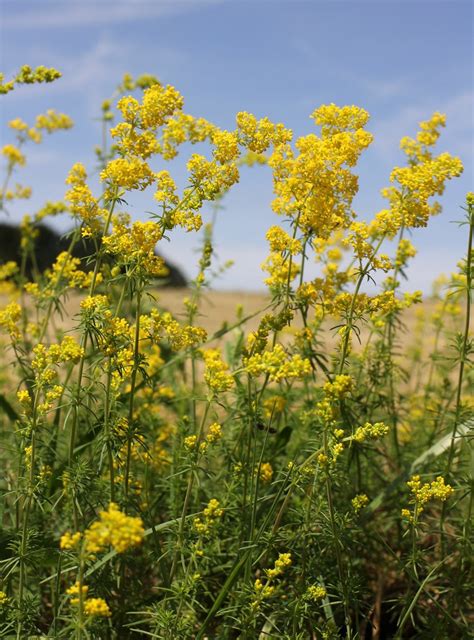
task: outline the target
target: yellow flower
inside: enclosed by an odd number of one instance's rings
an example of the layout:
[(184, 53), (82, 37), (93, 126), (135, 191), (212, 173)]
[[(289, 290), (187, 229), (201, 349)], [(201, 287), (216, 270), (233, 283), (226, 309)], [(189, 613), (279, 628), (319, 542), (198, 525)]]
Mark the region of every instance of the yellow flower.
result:
[(355, 441), (361, 443), (368, 439), (377, 439), (382, 437), (386, 435), (389, 430), (388, 426), (381, 422), (372, 424), (368, 422), (362, 426), (357, 428), (355, 432), (353, 437)]
[(319, 585), (312, 585), (308, 587), (308, 588), (305, 594), (304, 598), (311, 601), (316, 602), (325, 598), (327, 594), (326, 589)]
[(108, 182), (112, 186), (117, 186), (122, 187), (128, 190), (143, 190), (148, 186), (154, 182), (155, 176), (147, 162), (135, 157), (130, 157), (126, 158), (118, 158), (111, 160), (100, 174), (100, 180)]
[(82, 537), (81, 532), (71, 533), (67, 532), (60, 538), (60, 548), (67, 550), (77, 547)]
[(18, 148), (11, 144), (3, 146), (1, 150), (1, 154), (6, 157), (10, 166), (14, 166), (16, 164), (22, 166), (24, 166), (26, 162), (26, 158), (25, 157)]
[(234, 380), (232, 375), (228, 373), (228, 366), (222, 359), (219, 350), (215, 349), (209, 349), (202, 352), (203, 358), (206, 365), (206, 369), (204, 374), (204, 378), (210, 390), (213, 394), (218, 394), (229, 390), (234, 384)]
[(358, 494), (352, 499), (351, 503), (354, 510), (357, 513), (362, 509), (368, 504), (369, 500), (368, 496), (365, 494)]
[(110, 545), (119, 553), (123, 553), (130, 548), (138, 545), (142, 542), (144, 534), (143, 521), (138, 517), (130, 517), (120, 511), (115, 503), (110, 503), (109, 507), (107, 511), (101, 511), (99, 515), (99, 520), (95, 522), (85, 531), (84, 536), (86, 542), (85, 549), (90, 553), (96, 553), (101, 551)]
[(88, 616), (111, 617), (111, 612), (109, 607), (105, 600), (101, 598), (87, 598), (84, 603), (84, 613)]
[(165, 87), (159, 84), (155, 84), (144, 91), (142, 103), (140, 110), (141, 126), (145, 129), (149, 128), (154, 129), (163, 125), (176, 111), (181, 111), (183, 104), (183, 98), (179, 92), (172, 86), (168, 85)]
[[(260, 479), (263, 483), (267, 483), (271, 482), (273, 475), (273, 469), (270, 463), (267, 462), (260, 465), (259, 474)], [(258, 471), (258, 466), (257, 469)]]

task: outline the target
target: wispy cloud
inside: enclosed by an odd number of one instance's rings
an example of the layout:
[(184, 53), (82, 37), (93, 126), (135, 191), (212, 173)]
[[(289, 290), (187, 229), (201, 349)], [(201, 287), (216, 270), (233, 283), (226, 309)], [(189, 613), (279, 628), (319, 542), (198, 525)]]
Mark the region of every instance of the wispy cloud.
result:
[(21, 2), (10, 0), (3, 0), (3, 14), (2, 21), (4, 29), (46, 29), (109, 25), (125, 22), (146, 20), (185, 13), (191, 11), (200, 9), (204, 6), (222, 4), (224, 0), (129, 0), (125, 1), (105, 0), (98, 1), (94, 0), (44, 0), (40, 3)]

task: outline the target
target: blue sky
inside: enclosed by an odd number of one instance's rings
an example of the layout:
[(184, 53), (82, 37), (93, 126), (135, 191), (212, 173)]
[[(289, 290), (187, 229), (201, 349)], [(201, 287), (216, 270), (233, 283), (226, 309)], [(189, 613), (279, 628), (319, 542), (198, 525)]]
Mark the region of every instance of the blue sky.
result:
[[(2, 99), (1, 145), (11, 140), (4, 123), (17, 115), (32, 122), (36, 114), (51, 108), (67, 113), (75, 120), (74, 130), (49, 137), (41, 146), (30, 148), (28, 167), (17, 178), (34, 186), (34, 198), (12, 208), (11, 216), (15, 221), (47, 200), (61, 199), (64, 193), (64, 179), (70, 166), (79, 159), (94, 171), (94, 145), (100, 141), (97, 119), (102, 100), (110, 96), (124, 72), (156, 74), (162, 82), (175, 85), (184, 95), (186, 112), (207, 118), (226, 128), (234, 128), (236, 112), (244, 110), (285, 123), (299, 136), (316, 130), (308, 115), (322, 103), (357, 104), (372, 113), (369, 128), (376, 138), (358, 166), (361, 188), (354, 207), (362, 217), (369, 217), (384, 205), (378, 190), (387, 184), (391, 167), (404, 161), (397, 144), (403, 135), (415, 135), (418, 122), (441, 110), (449, 118), (438, 148), (460, 156), (466, 168), (462, 177), (449, 183), (442, 199), (443, 213), (413, 237), (419, 253), (410, 272), (411, 288), (429, 289), (429, 284), (438, 273), (451, 271), (466, 249), (465, 232), (450, 221), (460, 220), (465, 192), (472, 190), (473, 98), (472, 2), (453, 0), (301, 1), (297, 0), (175, 0), (171, 2), (63, 0), (0, 0), (0, 68), (9, 76), (22, 64), (54, 66), (63, 71), (63, 78), (53, 85), (22, 87)], [(240, 183), (226, 198), (216, 226), (218, 256), (221, 262), (234, 258), (235, 266), (217, 282), (220, 288), (261, 289), (264, 275), (258, 267), (266, 254), (265, 230), (279, 221), (271, 211), (271, 176), (268, 168), (243, 169)], [(192, 275), (195, 271), (197, 235), (176, 232), (163, 252)], [(130, 211), (136, 219), (144, 219), (152, 204), (151, 194), (135, 200)], [(65, 231), (69, 222), (60, 218), (56, 226)], [(175, 170), (182, 174), (182, 163), (177, 163)]]

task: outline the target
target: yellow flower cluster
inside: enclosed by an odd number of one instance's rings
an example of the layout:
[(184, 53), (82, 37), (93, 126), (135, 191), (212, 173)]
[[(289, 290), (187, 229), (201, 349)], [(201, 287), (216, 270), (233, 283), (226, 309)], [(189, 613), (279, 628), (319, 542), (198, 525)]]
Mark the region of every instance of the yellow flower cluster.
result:
[(304, 595), (304, 599), (316, 602), (322, 600), (326, 597), (327, 593), (325, 588), (319, 585), (310, 585)]
[(154, 182), (155, 176), (147, 162), (132, 156), (127, 158), (118, 158), (111, 160), (100, 174), (100, 179), (109, 183), (109, 187), (122, 187), (128, 190), (143, 190)]
[(5, 605), (8, 601), (8, 597), (6, 593), (4, 591), (0, 590), (0, 606)]
[(28, 199), (31, 197), (32, 191), (31, 187), (21, 185), (17, 183), (14, 189), (5, 189), (0, 188), (0, 203), (4, 200), (9, 201), (16, 199)]
[(272, 569), (266, 569), (265, 574), (268, 579), (273, 579), (283, 573), (286, 567), (290, 566), (292, 561), (290, 553), (280, 553), (277, 560), (276, 560)]
[(90, 616), (105, 617), (109, 617), (112, 615), (109, 607), (106, 601), (102, 598), (89, 598), (84, 601), (84, 611), (85, 615)]
[(73, 596), (70, 601), (72, 605), (78, 605), (80, 601), (80, 595), (81, 593), (83, 600), (87, 595), (89, 587), (83, 584), (81, 588), (79, 581), (76, 581), (76, 583), (67, 589), (66, 592), (68, 595)]
[(417, 250), (411, 242), (407, 239), (404, 238), (400, 240), (398, 245), (395, 260), (395, 266), (399, 269), (405, 266), (410, 258), (415, 257), (417, 253)]
[(405, 153), (413, 164), (432, 158), (432, 154), (429, 148), (435, 145), (440, 135), (439, 129), (446, 126), (446, 116), (436, 111), (428, 121), (420, 122), (420, 130), (417, 134), (416, 139), (405, 137), (400, 141), (400, 147)]
[(281, 124), (274, 125), (267, 117), (257, 120), (255, 116), (247, 112), (239, 112), (236, 117), (241, 143), (253, 153), (260, 154), (264, 152), (272, 145), (284, 144), (290, 142), (292, 138), (292, 131), (287, 129)]
[(81, 541), (82, 535), (80, 532), (70, 533), (72, 532), (67, 532), (61, 536), (60, 541), (60, 548), (66, 550), (70, 550), (76, 548)]
[(104, 510), (99, 513), (99, 520), (95, 522), (84, 532), (85, 548), (86, 552), (94, 554), (100, 552), (110, 545), (114, 548), (117, 553), (123, 553), (130, 548), (138, 545), (142, 542), (144, 535), (143, 523), (141, 518), (128, 516), (124, 513), (120, 511), (116, 504), (110, 503), (107, 511)]
[(358, 189), (357, 177), (350, 172), (350, 167), (354, 166), (360, 154), (372, 142), (372, 136), (363, 129), (368, 119), (368, 113), (356, 107), (338, 107), (332, 104), (323, 106), (313, 112), (312, 117), (322, 128), (321, 138), (313, 134), (298, 139), (295, 144), (296, 153), (288, 142), (276, 146), (269, 160), (269, 165), (273, 168), (275, 199), (272, 205), (274, 212), (295, 219), (305, 234), (313, 234), (326, 239), (337, 229), (348, 226), (352, 218), (351, 203)]
[(406, 483), (411, 491), (411, 498), (410, 502), (415, 505), (413, 514), (409, 509), (402, 509), (402, 516), (407, 518), (411, 522), (415, 522), (418, 516), (424, 509), (424, 505), (431, 500), (438, 500), (445, 502), (454, 492), (453, 486), (445, 483), (444, 477), (439, 476), (430, 483), (422, 483), (419, 475), (415, 475)]
[(268, 240), (271, 252), (288, 252), (293, 256), (302, 252), (302, 246), (300, 240), (293, 238), (283, 229), (276, 225), (269, 228), (266, 234), (267, 242)]
[(274, 593), (276, 587), (272, 582), (283, 573), (286, 568), (292, 564), (291, 553), (280, 553), (277, 560), (275, 562), (273, 568), (264, 570), (266, 581), (264, 584), (262, 580), (257, 579), (254, 584), (254, 592), (255, 598), (251, 604), (252, 609), (258, 609), (262, 602), (264, 600), (271, 597)]
[(351, 393), (354, 385), (351, 376), (346, 374), (337, 374), (332, 381), (325, 383), (323, 388), (326, 398), (333, 400), (341, 400)]
[(224, 510), (220, 506), (219, 500), (211, 499), (203, 512), (204, 519), (197, 517), (193, 519), (193, 526), (196, 532), (201, 536), (207, 536), (216, 525), (219, 519), (223, 516)]
[(22, 310), (20, 305), (14, 302), (11, 302), (0, 311), (0, 326), (8, 332), (12, 341), (16, 341), (20, 336), (19, 322), (22, 315)]
[[(209, 445), (215, 444), (222, 436), (222, 428), (218, 423), (214, 423), (209, 426), (207, 435), (204, 440), (200, 442), (199, 447), (199, 453), (204, 454), (207, 450)], [(184, 437), (184, 441), (183, 441), (185, 448), (191, 451), (195, 449), (197, 445), (198, 441), (198, 437), (195, 435)]]
[(270, 483), (273, 477), (273, 470), (272, 465), (268, 462), (266, 462), (256, 467), (256, 471), (259, 472), (259, 477), (261, 481), (266, 484)]
[(116, 140), (115, 147), (118, 153), (122, 156), (130, 155), (139, 157), (145, 160), (151, 156), (159, 152), (160, 146), (155, 134), (151, 131), (144, 131), (140, 133), (130, 124), (126, 122), (122, 122), (110, 130), (111, 136)]
[(266, 285), (273, 289), (286, 286), (294, 280), (301, 271), (300, 265), (278, 252), (271, 252), (262, 264), (261, 266), (262, 270), (267, 271), (270, 275), (264, 281)]
[(83, 237), (97, 234), (102, 231), (107, 211), (99, 206), (98, 200), (93, 196), (91, 191), (86, 183), (87, 177), (87, 173), (82, 163), (75, 163), (71, 169), (65, 183), (71, 185), (71, 189), (65, 194), (65, 199), (69, 204), (71, 214), (78, 219), (83, 226)]
[(70, 601), (72, 605), (76, 606), (80, 604), (81, 595), (83, 602), (83, 609), (86, 616), (109, 617), (111, 616), (111, 612), (109, 606), (103, 598), (86, 598), (89, 588), (86, 584), (81, 586), (77, 580), (76, 583), (67, 589), (66, 592), (68, 595), (72, 596)]
[(362, 426), (358, 427), (355, 432), (353, 438), (355, 441), (360, 443), (370, 439), (374, 440), (385, 436), (389, 432), (389, 427), (382, 422), (374, 423), (367, 422)]
[[(36, 384), (41, 388), (50, 386), (57, 376), (54, 367), (62, 363), (71, 362), (77, 362), (84, 354), (84, 350), (76, 342), (72, 336), (65, 336), (60, 344), (53, 344), (48, 347), (41, 343), (36, 345), (33, 349), (34, 358), (30, 364), (34, 372)], [(40, 406), (44, 412), (49, 409), (52, 402), (61, 395), (63, 388), (59, 385), (55, 385), (46, 392), (45, 404)]]
[(429, 199), (436, 195), (441, 195), (444, 191), (446, 181), (460, 175), (464, 169), (461, 160), (445, 152), (434, 158), (430, 149), (438, 140), (440, 127), (445, 126), (445, 116), (436, 112), (429, 121), (420, 123), (421, 130), (417, 135), (416, 141), (407, 137), (402, 139), (401, 146), (408, 157), (409, 167), (395, 167), (390, 176), (390, 181), (395, 185), (382, 190), (382, 194), (388, 201), (391, 209), (382, 211), (375, 219), (382, 223), (382, 227), (390, 220), (389, 227), (384, 230), (392, 237), (402, 225), (409, 227), (423, 227), (427, 225), (430, 217), (440, 211), (439, 203), (429, 204)]
[(187, 166), (190, 176), (189, 180), (193, 190), (191, 199), (188, 197), (187, 208), (196, 210), (202, 206), (203, 201), (208, 200), (213, 200), (227, 190), (239, 180), (239, 172), (236, 164), (231, 162), (223, 164), (207, 160), (204, 156), (197, 154), (193, 154), (188, 161)]
[(0, 94), (5, 94), (13, 90), (15, 84), (49, 83), (61, 77), (62, 74), (54, 68), (48, 68), (43, 66), (39, 66), (33, 69), (28, 65), (23, 65), (18, 73), (13, 80), (4, 83), (4, 74), (0, 72)]
[(311, 366), (308, 359), (302, 358), (300, 354), (295, 354), (289, 358), (282, 344), (277, 344), (272, 350), (268, 350), (261, 353), (257, 353), (247, 358), (244, 358), (244, 365), (247, 372), (252, 376), (257, 377), (263, 374), (268, 375), (270, 381), (277, 382), (283, 379), (292, 378), (301, 378), (307, 375), (311, 372)]
[[(37, 282), (30, 282), (25, 285), (25, 290), (39, 301), (46, 300), (52, 297), (60, 295), (66, 288), (88, 288), (92, 282), (93, 273), (80, 270), (81, 261), (79, 258), (75, 258), (67, 251), (63, 251), (57, 257), (51, 269), (47, 270), (45, 274), (47, 281), (40, 286)], [(100, 282), (102, 278), (102, 274), (98, 274), (98, 281), (96, 275), (96, 282)]]
[(57, 113), (54, 109), (49, 109), (45, 114), (41, 114), (36, 117), (35, 127), (39, 131), (46, 131), (48, 134), (58, 130), (65, 130), (70, 129), (73, 125), (72, 119), (68, 116), (62, 113)]
[(228, 391), (234, 384), (234, 379), (232, 374), (228, 373), (229, 367), (222, 359), (220, 351), (217, 349), (208, 349), (201, 352), (206, 366), (204, 377), (206, 384), (213, 395), (216, 395), (222, 392)]
[(26, 158), (19, 148), (12, 144), (7, 144), (2, 147), (1, 152), (2, 155), (7, 158), (8, 164), (10, 169), (16, 165), (24, 166), (26, 162)]
[(270, 419), (275, 418), (283, 412), (286, 406), (287, 402), (286, 397), (276, 395), (265, 399), (263, 402), (264, 412), (265, 417)]
[(88, 616), (99, 616), (103, 618), (108, 618), (113, 614), (110, 610), (109, 606), (106, 601), (102, 598), (87, 598), (84, 602), (84, 613)]
[(103, 237), (102, 241), (106, 252), (116, 256), (117, 264), (126, 266), (130, 271), (151, 276), (159, 276), (164, 274), (164, 260), (154, 253), (156, 244), (162, 237), (162, 230), (159, 224), (151, 221), (143, 222), (136, 222), (130, 227), (119, 220), (114, 220), (112, 234)]
[(358, 513), (368, 504), (369, 500), (368, 496), (365, 494), (357, 494), (351, 501), (352, 506), (356, 514), (357, 513)]
[(195, 347), (207, 340), (207, 333), (203, 328), (190, 325), (182, 325), (176, 320), (172, 316), (169, 312), (160, 313), (154, 309), (151, 313), (151, 319), (150, 334), (155, 341), (159, 339), (161, 330), (163, 330), (170, 343), (173, 350), (177, 351), (191, 347)]

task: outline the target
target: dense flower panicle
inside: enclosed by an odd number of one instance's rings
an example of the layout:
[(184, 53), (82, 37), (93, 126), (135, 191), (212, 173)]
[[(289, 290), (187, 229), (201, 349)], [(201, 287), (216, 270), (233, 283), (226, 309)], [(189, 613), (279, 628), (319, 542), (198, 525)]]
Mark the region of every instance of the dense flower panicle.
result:
[(318, 585), (310, 585), (307, 590), (304, 597), (308, 600), (315, 602), (322, 600), (326, 597), (327, 593), (326, 589), (322, 586)]
[(87, 598), (84, 602), (84, 613), (88, 616), (109, 617), (112, 615), (111, 611), (106, 601), (102, 598)]
[[(57, 297), (69, 288), (79, 288), (84, 289), (90, 286), (93, 276), (93, 272), (85, 272), (78, 268), (81, 264), (81, 259), (72, 257), (69, 252), (65, 251), (59, 254), (51, 268), (45, 272), (46, 280), (41, 286), (36, 282), (30, 282), (25, 284), (25, 290), (38, 301), (46, 300), (52, 297)], [(102, 278), (102, 274), (96, 274), (96, 282), (101, 282)]]
[(203, 511), (203, 519), (198, 517), (193, 519), (193, 526), (195, 531), (201, 536), (208, 536), (216, 526), (219, 520), (224, 515), (224, 510), (217, 499), (211, 499), (206, 507)]
[(257, 465), (257, 470), (259, 473), (259, 477), (262, 482), (266, 484), (271, 482), (273, 475), (273, 470), (272, 466), (269, 462), (265, 462), (258, 467)]
[(370, 117), (367, 111), (355, 105), (339, 107), (333, 103), (326, 105), (322, 105), (311, 114), (317, 125), (321, 127), (323, 137), (330, 136), (345, 130), (354, 131), (361, 130), (367, 123)]
[(188, 161), (187, 168), (190, 174), (190, 183), (196, 190), (201, 200), (213, 200), (219, 195), (227, 190), (239, 180), (239, 172), (236, 164), (230, 163), (222, 164), (207, 160), (204, 156), (197, 154), (193, 154)]
[(109, 183), (110, 187), (121, 187), (127, 190), (144, 190), (154, 182), (155, 177), (148, 163), (136, 157), (130, 156), (126, 158), (118, 158), (111, 160), (100, 174), (101, 180)]
[(239, 142), (237, 134), (232, 132), (216, 129), (211, 135), (212, 142), (215, 146), (213, 153), (214, 157), (220, 164), (224, 164), (227, 162), (231, 162), (237, 159), (240, 153), (239, 148)]
[(160, 146), (155, 134), (151, 131), (146, 131), (140, 132), (133, 128), (131, 124), (124, 122), (109, 130), (111, 135), (116, 140), (115, 147), (117, 151), (121, 156), (132, 155), (146, 160), (151, 156), (159, 152)]
[(441, 208), (438, 202), (430, 204), (429, 200), (434, 196), (441, 195), (444, 191), (446, 181), (460, 175), (464, 169), (460, 159), (452, 156), (447, 152), (434, 157), (430, 148), (437, 142), (440, 134), (439, 129), (445, 126), (446, 119), (443, 114), (435, 113), (429, 121), (419, 123), (421, 130), (417, 135), (416, 140), (408, 137), (402, 138), (401, 147), (408, 157), (409, 166), (405, 167), (395, 167), (390, 176), (390, 180), (394, 186), (382, 189), (381, 194), (389, 201), (390, 210), (382, 210), (374, 219), (373, 228), (375, 232), (378, 226), (381, 234), (385, 232), (392, 238), (402, 225), (415, 228), (427, 226), (430, 217), (440, 212)]
[(400, 147), (408, 157), (410, 162), (414, 164), (428, 160), (432, 157), (432, 153), (430, 147), (434, 146), (440, 136), (440, 131), (439, 129), (446, 126), (446, 115), (436, 111), (428, 121), (420, 122), (420, 130), (417, 134), (416, 139), (405, 137), (400, 141)]
[(415, 475), (406, 483), (411, 492), (411, 496), (410, 503), (414, 505), (413, 512), (408, 509), (402, 509), (401, 514), (405, 518), (411, 523), (415, 523), (418, 516), (424, 511), (424, 507), (430, 500), (439, 500), (444, 503), (454, 492), (453, 486), (445, 483), (444, 477), (439, 476), (430, 483), (422, 483), (419, 475)]
[(163, 231), (159, 223), (151, 222), (136, 222), (130, 227), (118, 220), (114, 220), (112, 234), (103, 237), (102, 241), (107, 253), (116, 256), (117, 264), (131, 267), (141, 274), (145, 274), (154, 277), (166, 275), (166, 271), (163, 259), (155, 254), (155, 246), (162, 237)]
[(289, 356), (282, 345), (276, 344), (272, 350), (264, 351), (261, 353), (257, 353), (247, 358), (244, 358), (244, 365), (247, 372), (251, 375), (256, 377), (265, 374), (269, 376), (269, 380), (276, 382), (288, 378), (300, 378), (308, 375), (311, 371), (311, 366), (309, 360), (304, 358), (299, 354)]
[(80, 595), (82, 595), (83, 600), (87, 595), (89, 588), (87, 585), (80, 585), (79, 581), (76, 581), (76, 583), (67, 589), (66, 592), (68, 595), (72, 596), (70, 601), (72, 605), (78, 605), (80, 601)]
[(165, 87), (159, 84), (155, 84), (144, 91), (142, 103), (140, 110), (140, 119), (142, 128), (146, 128), (155, 129), (163, 125), (176, 111), (181, 111), (184, 100), (180, 93), (172, 86), (168, 85)]
[(168, 339), (173, 350), (177, 351), (186, 348), (195, 347), (206, 341), (207, 337), (207, 333), (203, 328), (190, 325), (182, 325), (168, 312), (160, 313), (155, 309), (151, 311), (149, 331), (154, 341), (158, 340), (163, 332)]
[(247, 112), (238, 112), (236, 118), (241, 144), (247, 148), (254, 154), (261, 154), (267, 150), (271, 145), (276, 146), (283, 145), (291, 142), (293, 135), (292, 131), (280, 123), (276, 124), (272, 123), (267, 117), (258, 120), (254, 115)]
[(289, 284), (291, 284), (301, 271), (300, 265), (296, 262), (289, 259), (278, 251), (272, 251), (261, 266), (262, 270), (266, 271), (270, 274), (268, 278), (265, 279), (265, 283), (271, 288), (285, 287)]
[(33, 348), (33, 352), (35, 356), (31, 363), (32, 369), (35, 371), (41, 372), (49, 366), (71, 361), (76, 363), (80, 358), (84, 356), (84, 350), (76, 341), (72, 336), (65, 336), (60, 344), (53, 344), (48, 347), (40, 343)]
[(62, 74), (59, 71), (52, 67), (48, 68), (42, 65), (33, 69), (28, 65), (23, 65), (20, 71), (14, 80), (18, 83), (30, 84), (37, 83), (49, 83), (61, 77)]
[(277, 225), (276, 225), (269, 228), (266, 234), (266, 237), (269, 243), (271, 252), (284, 252), (288, 251), (292, 256), (301, 253), (302, 249), (301, 241), (290, 236), (286, 231)]
[(446, 500), (454, 493), (454, 489), (448, 484), (446, 484), (444, 478), (440, 476), (430, 483), (421, 483), (420, 476), (415, 474), (406, 485), (410, 488), (413, 498), (421, 504), (425, 503), (432, 499), (438, 499), (444, 502)]
[(106, 547), (111, 546), (119, 553), (123, 553), (129, 549), (140, 544), (144, 536), (144, 530), (141, 518), (128, 516), (124, 513), (120, 511), (115, 503), (110, 503), (109, 507), (107, 511), (101, 511), (99, 515), (99, 520), (95, 522), (84, 532), (85, 546), (86, 551), (90, 553), (97, 553), (103, 551)]
[(71, 118), (65, 114), (59, 113), (52, 109), (49, 109), (45, 114), (41, 114), (36, 117), (35, 128), (40, 131), (46, 131), (48, 134), (58, 130), (69, 130), (74, 124)]
[(369, 500), (368, 496), (365, 494), (357, 494), (351, 501), (352, 506), (355, 512), (358, 513), (368, 504)]
[(57, 70), (53, 68), (48, 68), (42, 65), (33, 69), (28, 65), (23, 65), (20, 70), (13, 79), (7, 82), (4, 82), (4, 74), (0, 72), (0, 95), (8, 93), (13, 90), (16, 84), (50, 83), (61, 77), (62, 74)]
[(19, 324), (20, 319), (22, 315), (22, 308), (17, 302), (11, 302), (0, 311), (0, 327), (6, 330), (9, 334), (12, 341), (17, 340), (21, 334)]
[(335, 400), (341, 400), (350, 394), (354, 387), (354, 382), (350, 375), (344, 374), (339, 374), (334, 377), (332, 381), (325, 383), (324, 390), (325, 395), (328, 399)]
[(69, 205), (72, 215), (78, 219), (83, 226), (83, 236), (96, 235), (102, 231), (107, 211), (99, 206), (99, 201), (93, 196), (91, 191), (86, 183), (87, 177), (86, 169), (82, 163), (75, 163), (71, 169), (65, 183), (71, 185), (71, 189), (66, 192), (65, 199)]
[(382, 422), (375, 422), (373, 425), (371, 422), (367, 422), (361, 427), (357, 427), (357, 428), (354, 434), (354, 440), (357, 442), (363, 442), (366, 440), (377, 440), (377, 438), (383, 438), (383, 436), (386, 436), (389, 431), (389, 427)]
[(357, 177), (350, 172), (350, 168), (355, 165), (360, 154), (372, 141), (372, 135), (363, 129), (368, 117), (368, 113), (355, 107), (337, 107), (333, 105), (324, 105), (313, 113), (313, 117), (322, 127), (322, 138), (312, 134), (298, 139), (295, 144), (296, 151), (287, 143), (276, 146), (269, 160), (269, 165), (273, 168), (275, 199), (272, 205), (273, 210), (279, 214), (289, 216), (298, 222), (300, 229), (306, 234), (313, 234), (327, 239), (336, 229), (347, 226), (352, 218), (351, 203), (358, 189)]
[(232, 374), (228, 373), (229, 368), (227, 364), (223, 361), (219, 350), (215, 349), (206, 349), (202, 354), (206, 367), (204, 378), (209, 389), (214, 395), (230, 390), (234, 385), (234, 379)]
[(11, 168), (15, 165), (24, 166), (26, 163), (26, 158), (19, 148), (12, 144), (8, 144), (3, 146), (1, 150), (1, 154), (6, 157), (9, 165)]
[(273, 579), (278, 576), (282, 574), (287, 567), (291, 565), (292, 561), (291, 554), (289, 553), (280, 553), (272, 569), (266, 569), (265, 574), (269, 579)]
[(66, 550), (73, 549), (77, 547), (82, 538), (81, 532), (77, 532), (73, 533), (69, 532), (65, 532), (67, 533), (63, 534), (60, 540), (60, 548)]

